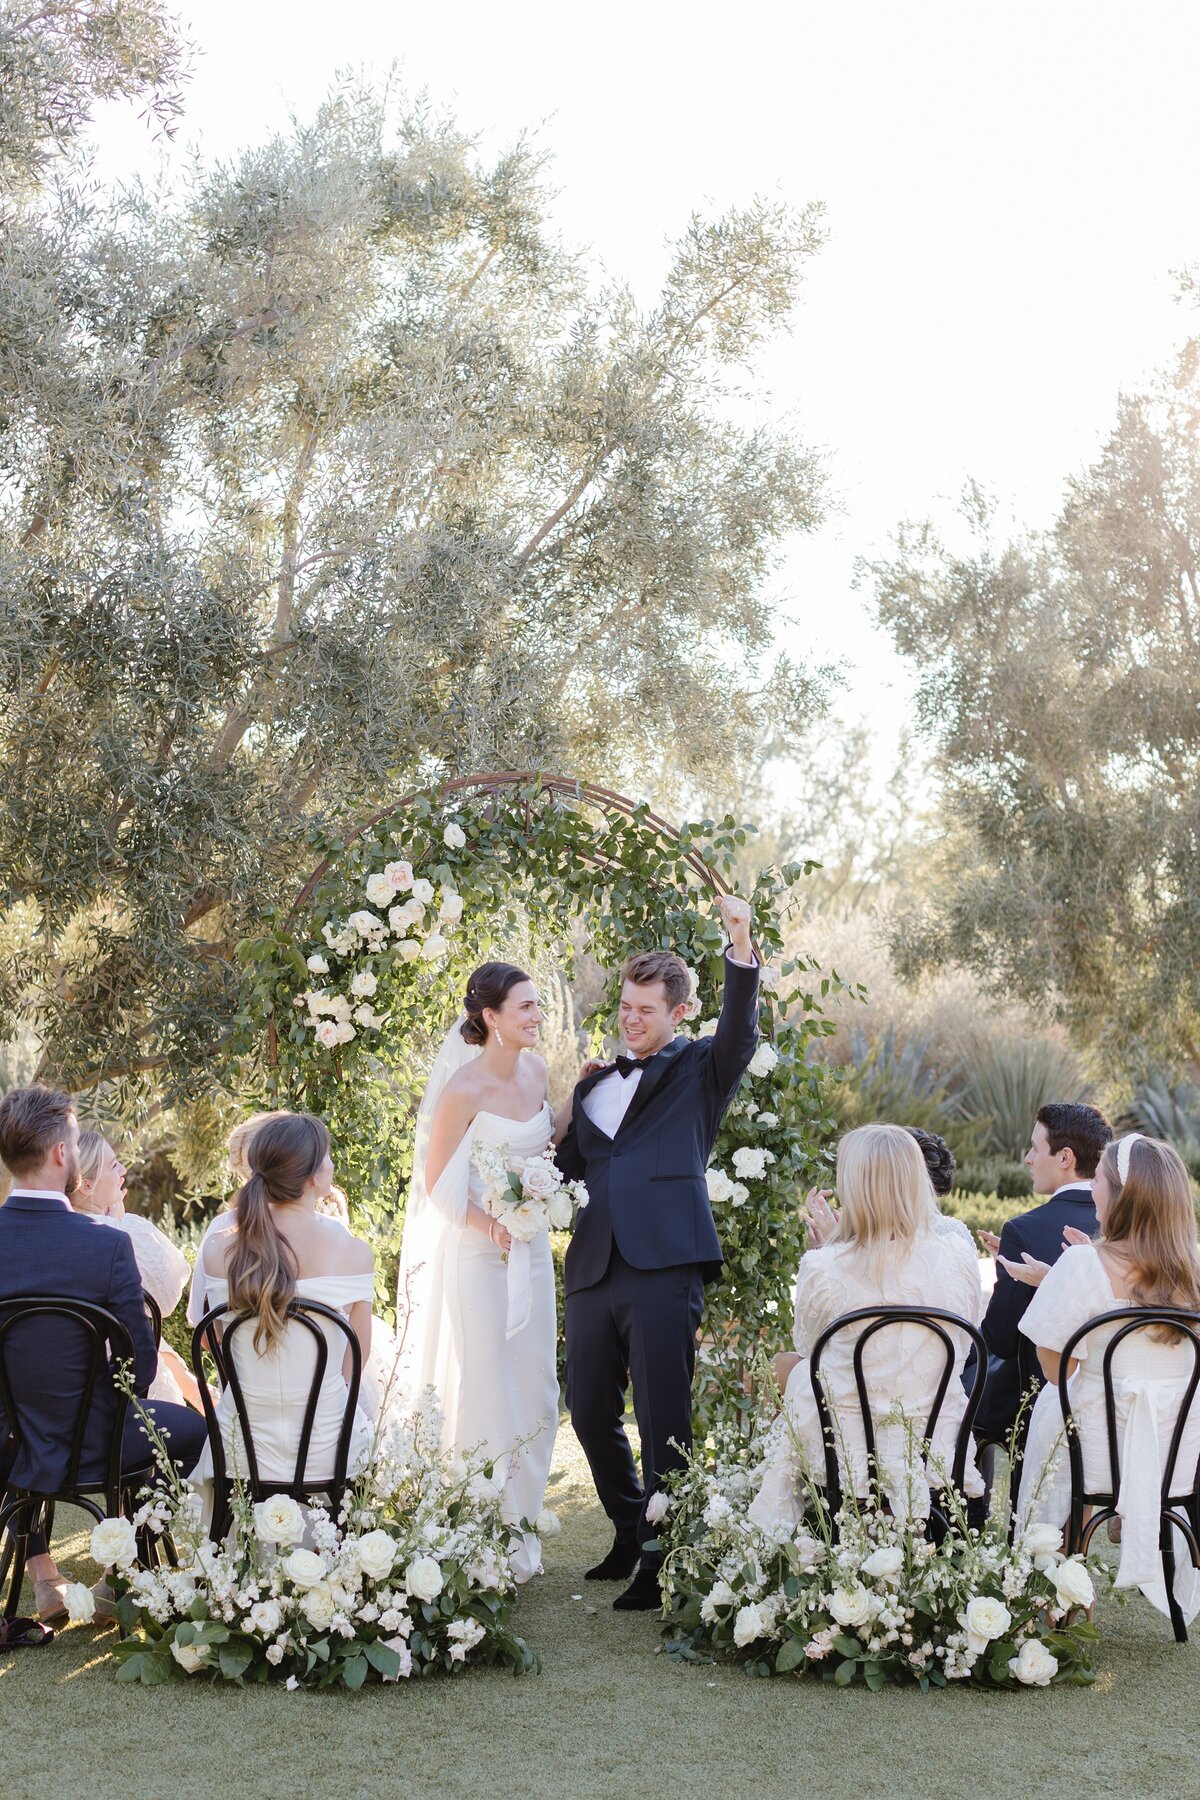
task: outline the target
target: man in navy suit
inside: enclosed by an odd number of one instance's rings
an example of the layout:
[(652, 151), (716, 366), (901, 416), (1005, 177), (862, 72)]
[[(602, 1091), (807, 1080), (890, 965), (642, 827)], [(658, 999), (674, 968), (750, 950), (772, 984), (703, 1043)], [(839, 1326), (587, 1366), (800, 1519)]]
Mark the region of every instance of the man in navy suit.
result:
[(1098, 1228), (1090, 1184), (1113, 1130), (1098, 1109), (1082, 1103), (1050, 1103), (1039, 1109), (1025, 1161), (1032, 1174), (1034, 1193), (1048, 1196), (1044, 1204), (1006, 1222), (998, 1239), (991, 1233), (979, 1233), (985, 1248), (997, 1257), (997, 1279), (981, 1327), (989, 1353), (987, 1378), (975, 1427), (977, 1433), (995, 1441), (1006, 1441), (1016, 1421), (1021, 1401), (1021, 1381), (1018, 1367), (1019, 1323), (1037, 1290), (1009, 1274), (1005, 1265), (1054, 1264), (1064, 1249), (1064, 1231), (1070, 1228), (1091, 1238)]
[[(67, 1196), (77, 1177), (78, 1125), (70, 1097), (42, 1086), (9, 1092), (0, 1103), (0, 1157), (15, 1178), (13, 1188), (0, 1210), (0, 1303), (34, 1295), (87, 1301), (109, 1310), (128, 1330), (133, 1347), (135, 1392), (144, 1397), (156, 1373), (157, 1356), (131, 1241), (126, 1235), (72, 1209)], [(89, 1356), (83, 1333), (65, 1328), (62, 1320), (33, 1318), (6, 1337), (6, 1368), (20, 1411), (20, 1443), (15, 1446), (8, 1422), (0, 1411), (0, 1482), (52, 1493), (64, 1482)], [(116, 1400), (110, 1383), (100, 1380), (92, 1399), (80, 1465), (80, 1480), (104, 1477), (112, 1436)], [(142, 1401), (169, 1439), (174, 1459), (186, 1471), (198, 1460), (206, 1434), (202, 1416), (186, 1408), (158, 1401)], [(62, 1611), (47, 1590), (60, 1581), (43, 1532), (30, 1535), (29, 1577), (43, 1590), (38, 1602), (47, 1617)], [(151, 1461), (146, 1437), (131, 1408), (124, 1428), (123, 1461), (132, 1470)]]
[[(658, 1607), (657, 1556), (643, 1550), (646, 1502), (682, 1457), (673, 1444), (691, 1445), (691, 1387), (705, 1282), (719, 1275), (723, 1257), (711, 1213), (705, 1170), (721, 1121), (754, 1054), (758, 1029), (758, 967), (751, 943), (749, 906), (733, 895), (717, 902), (729, 937), (722, 1011), (713, 1036), (694, 1040), (674, 1035), (687, 1009), (689, 985), (685, 964), (671, 953), (652, 951), (631, 958), (624, 969), (619, 1026), (625, 1052), (613, 1064), (593, 1066), (575, 1089), (572, 1123), (557, 1155), (567, 1178), (585, 1179), (590, 1194), (565, 1258), (567, 1404), (601, 1501), (616, 1533), (613, 1548), (588, 1579), (635, 1579), (613, 1605), (621, 1611)], [(630, 1376), (641, 1443), (641, 1481), (622, 1421)]]

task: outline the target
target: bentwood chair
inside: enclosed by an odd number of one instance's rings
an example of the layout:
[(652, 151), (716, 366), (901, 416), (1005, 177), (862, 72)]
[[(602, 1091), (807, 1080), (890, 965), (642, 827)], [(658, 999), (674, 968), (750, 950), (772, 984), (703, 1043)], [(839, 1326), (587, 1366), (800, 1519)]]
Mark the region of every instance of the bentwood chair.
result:
[[(958, 1354), (949, 1330), (958, 1329), (973, 1341), (976, 1351), (975, 1377), (957, 1435), (949, 1476), (951, 1486), (962, 1494), (973, 1419), (981, 1396), (986, 1370), (986, 1350), (979, 1330), (961, 1317), (943, 1309), (883, 1306), (857, 1309), (834, 1320), (817, 1338), (810, 1361), (810, 1376), (824, 1444), (827, 1500), (834, 1523), (844, 1500), (837, 1425), (821, 1371), (822, 1359), (830, 1342), (842, 1332), (855, 1331), (853, 1370), (866, 1446), (868, 1475), (877, 1494), (881, 1491), (877, 1455), (877, 1424), (864, 1369), (865, 1350), (876, 1335), (896, 1325), (922, 1326), (941, 1343), (944, 1366), (929, 1405), (921, 1440), (929, 1448), (951, 1381), (958, 1379)], [(929, 1531), (939, 1539), (950, 1529), (943, 1493), (931, 1484)]]
[[(290, 1479), (265, 1480), (260, 1476), (251, 1417), (239, 1376), (234, 1348), (235, 1335), (244, 1331), (252, 1342), (256, 1318), (253, 1313), (233, 1313), (227, 1304), (212, 1308), (197, 1325), (192, 1336), (192, 1362), (203, 1401), (213, 1465), (214, 1502), (210, 1537), (219, 1542), (232, 1524), (232, 1496), (235, 1480), (244, 1484), (254, 1503), (284, 1492), (301, 1502), (325, 1495), (335, 1515), (344, 1494), (362, 1370), (361, 1347), (344, 1313), (319, 1301), (295, 1299), (288, 1305), (287, 1320), (311, 1336), (315, 1353), (314, 1366)], [(308, 1472), (309, 1451), (317, 1405), (328, 1365), (329, 1345), (317, 1318), (329, 1322), (345, 1340), (351, 1356), (351, 1375), (332, 1468), (310, 1476)], [(230, 1390), (245, 1452), (246, 1469), (231, 1476), (219, 1419), (207, 1385), (203, 1361), (206, 1349), (214, 1361), (222, 1386)]]
[[(1189, 1466), (1178, 1467), (1183, 1435), (1200, 1379), (1200, 1314), (1167, 1307), (1126, 1307), (1095, 1316), (1074, 1333), (1062, 1350), (1057, 1391), (1063, 1415), (1071, 1478), (1071, 1504), (1066, 1541), (1067, 1554), (1085, 1553), (1098, 1527), (1116, 1516), (1122, 1479), (1120, 1450), (1123, 1431), (1118, 1422), (1113, 1362), (1119, 1347), (1134, 1334), (1164, 1325), (1171, 1325), (1190, 1347), (1191, 1372), (1182, 1390), (1167, 1453), (1161, 1465), (1159, 1514), (1160, 1552), (1169, 1613), (1177, 1643), (1187, 1642), (1187, 1627), (1174, 1592), (1176, 1557), (1173, 1532), (1180, 1532), (1195, 1568), (1200, 1569), (1200, 1468), (1192, 1458)], [(1068, 1381), (1071, 1361), (1084, 1337), (1099, 1327), (1114, 1324), (1120, 1326), (1102, 1350), (1101, 1361), (1110, 1484), (1108, 1490), (1088, 1489), (1079, 1427), (1073, 1415)]]

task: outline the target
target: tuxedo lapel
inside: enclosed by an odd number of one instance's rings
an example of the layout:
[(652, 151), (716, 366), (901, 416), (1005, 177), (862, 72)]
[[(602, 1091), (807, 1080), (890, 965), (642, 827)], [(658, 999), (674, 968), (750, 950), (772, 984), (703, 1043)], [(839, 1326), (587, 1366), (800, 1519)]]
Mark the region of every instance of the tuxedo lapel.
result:
[(641, 1075), (637, 1089), (618, 1129), (617, 1136), (624, 1132), (630, 1123), (645, 1107), (651, 1097), (673, 1066), (676, 1059), (689, 1040), (678, 1036), (658, 1054)]

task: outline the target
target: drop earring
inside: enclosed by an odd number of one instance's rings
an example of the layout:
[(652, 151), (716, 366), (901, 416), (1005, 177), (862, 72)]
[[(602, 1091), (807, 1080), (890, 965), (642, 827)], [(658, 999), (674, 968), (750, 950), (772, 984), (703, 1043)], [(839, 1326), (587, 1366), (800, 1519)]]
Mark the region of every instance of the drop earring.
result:
[(504, 1040), (501, 1033), (498, 1028), (495, 1028), (495, 1036), (498, 1046), (503, 1047), (504, 1045)]

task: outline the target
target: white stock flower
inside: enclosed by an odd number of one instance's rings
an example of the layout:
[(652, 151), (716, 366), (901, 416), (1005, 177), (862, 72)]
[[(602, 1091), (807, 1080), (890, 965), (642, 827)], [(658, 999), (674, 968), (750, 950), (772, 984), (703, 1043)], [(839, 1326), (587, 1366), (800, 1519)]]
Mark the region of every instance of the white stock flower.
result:
[(310, 972), (320, 975), (329, 974), (329, 964), (326, 958), (318, 953), (313, 953), (306, 959), (306, 966)]
[(366, 896), (373, 906), (388, 906), (395, 891), (393, 884), (386, 873), (374, 873), (368, 877), (365, 886)]
[(252, 1607), (249, 1616), (249, 1623), (252, 1630), (265, 1637), (273, 1637), (279, 1632), (281, 1621), (281, 1609), (276, 1601), (272, 1600), (258, 1603)]
[(404, 859), (398, 859), (386, 865), (384, 873), (387, 877), (393, 892), (403, 892), (412, 888), (414, 875), (412, 863)]
[(539, 1512), (534, 1521), (534, 1531), (539, 1538), (554, 1538), (561, 1534), (561, 1523), (557, 1514), (552, 1509), (544, 1508)]
[(363, 1572), (374, 1581), (381, 1581), (391, 1570), (396, 1558), (396, 1545), (389, 1533), (381, 1529), (375, 1529), (365, 1534), (359, 1541), (357, 1547), (358, 1559)]
[(404, 1573), (404, 1585), (407, 1592), (419, 1600), (426, 1602), (432, 1601), (442, 1590), (444, 1577), (440, 1565), (433, 1557), (421, 1556), (411, 1561)]
[(717, 1527), (730, 1523), (733, 1518), (733, 1509), (730, 1503), (723, 1495), (716, 1493), (709, 1498), (704, 1513), (705, 1523), (710, 1527)]
[(256, 1534), (264, 1542), (280, 1545), (293, 1545), (299, 1543), (304, 1534), (305, 1520), (303, 1509), (295, 1499), (285, 1493), (268, 1498), (254, 1507), (254, 1522)]
[(431, 961), (437, 960), (443, 957), (448, 953), (450, 946), (446, 937), (437, 931), (433, 931), (426, 938), (420, 946), (420, 955), (424, 960)]
[(730, 1198), (734, 1184), (729, 1176), (722, 1170), (714, 1167), (706, 1170), (706, 1180), (710, 1203), (721, 1204)]
[(412, 1654), (404, 1637), (396, 1636), (380, 1641), (388, 1648), (394, 1651), (399, 1659), (399, 1666), (396, 1675), (382, 1677), (387, 1682), (410, 1677), (412, 1669)]
[(779, 1056), (771, 1044), (764, 1040), (759, 1044), (748, 1066), (748, 1072), (753, 1076), (759, 1077), (770, 1074), (778, 1064)]
[(328, 1583), (320, 1582), (307, 1589), (300, 1603), (302, 1613), (309, 1622), (318, 1629), (325, 1629), (332, 1625), (336, 1606)]
[(124, 1518), (108, 1517), (96, 1524), (92, 1531), (90, 1541), (90, 1552), (94, 1561), (104, 1567), (128, 1568), (136, 1559), (137, 1551), (136, 1533), (131, 1523)]
[(904, 1565), (904, 1551), (897, 1546), (884, 1545), (878, 1548), (864, 1560), (861, 1566), (861, 1574), (871, 1579), (881, 1579), (893, 1584)]
[(190, 1643), (184, 1645), (174, 1641), (171, 1646), (171, 1653), (174, 1659), (188, 1674), (193, 1673), (205, 1666), (209, 1660), (209, 1646)]
[(1009, 1668), (1018, 1681), (1026, 1685), (1047, 1686), (1058, 1671), (1058, 1659), (1038, 1640), (1030, 1639), (1023, 1644), (1018, 1655), (1009, 1660)]
[(735, 1174), (742, 1179), (759, 1179), (766, 1175), (768, 1165), (776, 1159), (769, 1150), (747, 1146), (740, 1146), (733, 1154), (732, 1161)]
[(648, 1523), (657, 1524), (666, 1516), (670, 1508), (670, 1500), (668, 1495), (660, 1490), (654, 1493), (647, 1502), (645, 1516)]
[(443, 890), (443, 895), (440, 908), (440, 915), (443, 920), (450, 924), (458, 923), (462, 917), (464, 909), (464, 903), (462, 895), (454, 891)]
[(372, 971), (365, 969), (355, 974), (351, 982), (351, 994), (355, 997), (361, 999), (370, 999), (375, 995), (378, 985), (377, 977)]
[[(471, 1476), (467, 1486), (467, 1493), (470, 1498), (480, 1504), (490, 1504), (498, 1499), (502, 1490), (501, 1483), (479, 1472)], [(422, 1595), (421, 1598), (428, 1598), (431, 1596)]]
[(835, 1621), (845, 1627), (857, 1627), (862, 1625), (871, 1617), (871, 1597), (861, 1583), (857, 1582), (851, 1587), (840, 1586), (833, 1591), (829, 1610)]
[(1086, 1566), (1076, 1558), (1072, 1557), (1060, 1563), (1051, 1573), (1050, 1577), (1055, 1584), (1056, 1596), (1060, 1607), (1091, 1606), (1095, 1599), (1094, 1585)]
[(447, 848), (460, 849), (465, 847), (467, 841), (465, 831), (456, 823), (452, 822), (447, 825), (443, 834), (443, 841)]
[(298, 1548), (291, 1553), (283, 1564), (284, 1571), (289, 1581), (297, 1588), (306, 1589), (324, 1580), (325, 1571), (324, 1564), (321, 1557), (311, 1550)]
[(435, 897), (435, 890), (432, 882), (425, 878), (417, 878), (412, 885), (412, 899), (424, 906), (432, 903)]
[(1000, 1600), (987, 1596), (977, 1596), (969, 1601), (962, 1619), (968, 1638), (968, 1647), (978, 1655), (985, 1652), (987, 1644), (1004, 1636), (1013, 1621), (1008, 1608)]
[(73, 1623), (90, 1623), (96, 1615), (96, 1600), (91, 1588), (84, 1583), (74, 1582), (66, 1585), (63, 1592), (63, 1599), (67, 1609), (68, 1617)]
[(749, 1604), (739, 1609), (734, 1622), (734, 1642), (739, 1647), (745, 1647), (765, 1635), (766, 1625), (760, 1608), (755, 1604)]
[(365, 938), (376, 936), (383, 936), (386, 932), (384, 921), (371, 911), (363, 909), (351, 914), (348, 923), (359, 936)]

